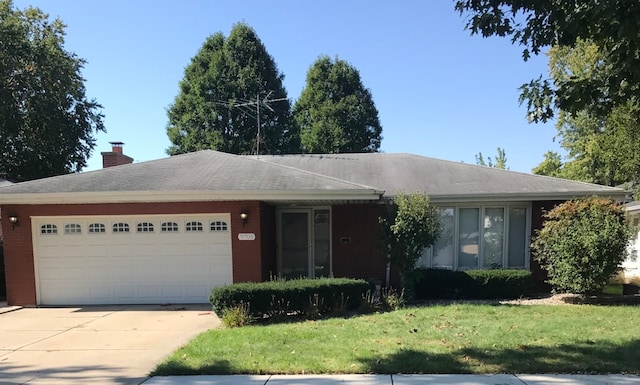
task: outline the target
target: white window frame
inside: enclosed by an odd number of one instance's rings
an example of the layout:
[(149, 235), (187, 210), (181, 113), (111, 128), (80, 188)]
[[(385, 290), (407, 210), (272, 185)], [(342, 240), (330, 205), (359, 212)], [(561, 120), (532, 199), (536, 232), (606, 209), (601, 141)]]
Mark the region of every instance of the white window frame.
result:
[[(504, 223), (503, 246), (502, 264), (501, 268), (508, 269), (530, 269), (530, 247), (532, 206), (530, 202), (500, 202), (456, 203), (443, 203), (436, 204), (437, 207), (442, 209), (453, 208), (454, 212), (453, 225), (453, 247), (454, 253), (453, 270), (484, 269), (484, 247), (483, 243), (484, 235), (484, 223), (483, 223), (486, 208), (504, 208)], [(460, 269), (458, 265), (459, 263), (459, 211), (463, 208), (479, 208), (479, 222), (478, 247), (479, 251), (477, 268), (470, 268)], [(508, 242), (509, 238), (510, 224), (509, 216), (510, 208), (516, 208), (518, 207), (526, 209), (525, 248), (525, 266), (517, 267), (512, 267), (508, 266), (509, 248)], [(433, 267), (433, 247), (426, 249), (420, 261), (418, 262), (420, 266)]]

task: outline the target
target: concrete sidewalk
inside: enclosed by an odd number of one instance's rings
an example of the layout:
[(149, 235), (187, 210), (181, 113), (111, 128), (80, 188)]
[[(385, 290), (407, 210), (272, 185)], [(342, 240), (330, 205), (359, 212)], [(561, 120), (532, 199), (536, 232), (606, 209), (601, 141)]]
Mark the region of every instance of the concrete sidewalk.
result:
[(219, 376), (183, 376), (153, 377), (142, 383), (146, 385), (302, 385), (334, 385), (338, 384), (359, 385), (490, 385), (640, 385), (640, 376), (628, 375), (535, 375), (528, 374), (514, 375), (503, 374), (495, 375), (462, 375), (442, 374), (440, 375), (303, 375), (241, 375)]

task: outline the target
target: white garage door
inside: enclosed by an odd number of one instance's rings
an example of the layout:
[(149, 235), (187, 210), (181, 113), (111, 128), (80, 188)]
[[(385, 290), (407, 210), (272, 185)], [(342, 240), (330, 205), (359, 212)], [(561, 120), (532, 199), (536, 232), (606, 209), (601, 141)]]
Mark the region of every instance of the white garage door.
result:
[(38, 302), (42, 305), (197, 303), (206, 303), (212, 287), (232, 283), (232, 262), (230, 218), (229, 214), (198, 215), (69, 217), (32, 217), (34, 251)]

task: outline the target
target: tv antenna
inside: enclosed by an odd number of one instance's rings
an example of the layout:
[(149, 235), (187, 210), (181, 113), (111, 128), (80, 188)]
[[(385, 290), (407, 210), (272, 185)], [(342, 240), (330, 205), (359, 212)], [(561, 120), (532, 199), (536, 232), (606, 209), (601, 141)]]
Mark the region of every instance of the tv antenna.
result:
[(261, 105), (274, 113), (274, 109), (269, 105), (272, 103), (288, 100), (286, 97), (282, 98), (274, 99), (270, 99), (270, 98), (274, 91), (269, 91), (267, 95), (261, 100), (260, 97), (260, 92), (257, 93), (255, 102), (253, 101), (237, 104), (233, 104), (232, 107), (237, 107), (256, 106), (256, 113), (257, 127), (255, 152), (256, 156), (260, 156), (260, 140), (261, 136), (260, 113), (260, 107)]

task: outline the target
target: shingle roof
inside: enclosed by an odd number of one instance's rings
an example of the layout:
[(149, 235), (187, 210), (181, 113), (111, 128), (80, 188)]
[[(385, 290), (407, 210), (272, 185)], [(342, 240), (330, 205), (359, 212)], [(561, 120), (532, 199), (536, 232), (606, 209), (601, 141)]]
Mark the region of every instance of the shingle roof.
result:
[(327, 190), (374, 189), (370, 187), (281, 165), (261, 162), (245, 157), (209, 150), (205, 150), (151, 161), (118, 166), (83, 173), (62, 175), (14, 184), (2, 190), (1, 194), (24, 193), (91, 192), (146, 191), (196, 191), (200, 190), (223, 191), (292, 190)]
[(433, 198), (470, 197), (484, 197), (497, 196), (514, 198), (519, 196), (526, 197), (557, 197), (562, 199), (588, 195), (599, 195), (623, 197), (626, 193), (623, 189), (505, 170), (437, 159), (405, 153), (390, 154), (382, 153), (367, 153), (363, 154), (337, 154), (266, 156), (260, 156), (259, 160), (266, 163), (285, 165), (340, 179), (374, 186), (385, 191), (385, 195), (392, 196), (401, 191), (407, 192), (425, 192)]
[(408, 154), (388, 154), (380, 153), (362, 154), (255, 156), (238, 156), (210, 150), (205, 150), (157, 160), (113, 167), (84, 173), (65, 175), (14, 184), (0, 188), (0, 203), (15, 202), (27, 194), (33, 200), (48, 196), (52, 202), (62, 196), (65, 202), (76, 202), (81, 195), (93, 194), (91, 202), (98, 202), (106, 195), (138, 196), (139, 201), (144, 193), (158, 201), (157, 195), (163, 194), (163, 199), (175, 198), (186, 199), (204, 198), (213, 200), (225, 198), (277, 200), (280, 194), (315, 194), (313, 199), (351, 199), (343, 197), (339, 198), (337, 194), (360, 194), (362, 200), (376, 199), (384, 192), (386, 196), (392, 196), (399, 192), (424, 192), (438, 200), (490, 199), (530, 200), (537, 199), (563, 199), (587, 195), (600, 195), (623, 198), (625, 190), (584, 183), (441, 160)]

